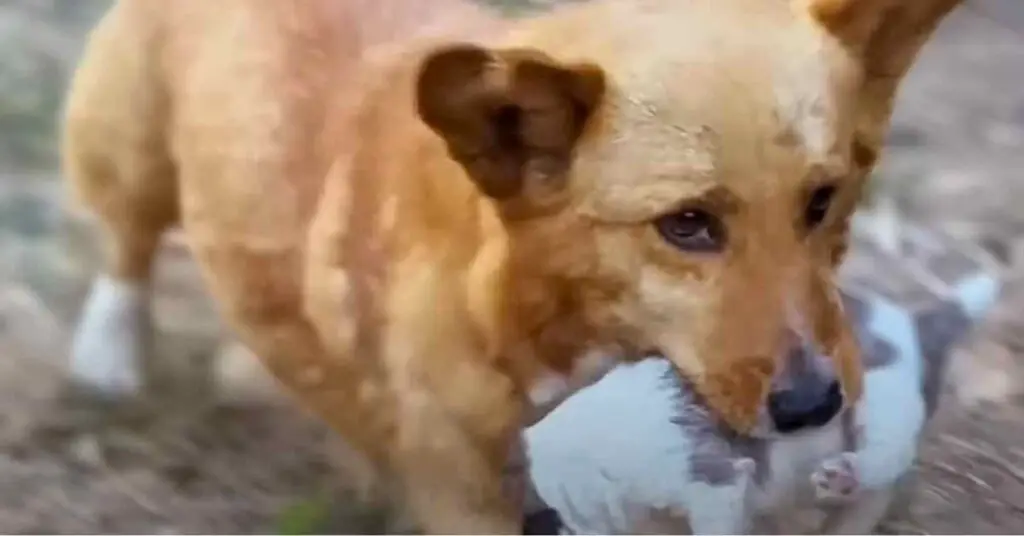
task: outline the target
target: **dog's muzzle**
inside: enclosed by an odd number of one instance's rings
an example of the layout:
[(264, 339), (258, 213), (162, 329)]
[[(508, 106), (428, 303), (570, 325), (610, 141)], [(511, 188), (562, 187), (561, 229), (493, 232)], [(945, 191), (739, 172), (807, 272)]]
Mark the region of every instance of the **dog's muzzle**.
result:
[(840, 413), (844, 405), (844, 396), (840, 382), (828, 358), (804, 343), (793, 348), (788, 355), (784, 369), (780, 377), (776, 379), (767, 401), (767, 412), (773, 423), (776, 430), (780, 433), (793, 433), (801, 430), (821, 427), (827, 424)]

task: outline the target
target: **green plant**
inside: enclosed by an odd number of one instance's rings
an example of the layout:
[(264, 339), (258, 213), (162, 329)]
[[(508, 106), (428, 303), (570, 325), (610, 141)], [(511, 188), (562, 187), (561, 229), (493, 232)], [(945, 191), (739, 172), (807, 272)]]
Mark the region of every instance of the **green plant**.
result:
[(331, 520), (331, 500), (328, 494), (322, 493), (314, 497), (298, 501), (285, 509), (279, 516), (277, 523), (276, 531), (282, 535), (291, 536), (322, 534), (326, 532)]

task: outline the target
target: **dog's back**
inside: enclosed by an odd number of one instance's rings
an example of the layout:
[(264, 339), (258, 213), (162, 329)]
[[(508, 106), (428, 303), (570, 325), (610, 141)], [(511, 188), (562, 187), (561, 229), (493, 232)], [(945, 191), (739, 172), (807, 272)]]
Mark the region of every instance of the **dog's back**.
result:
[[(229, 191), (232, 201), (217, 208), (238, 211), (237, 225), (252, 225), (252, 213), (265, 214), (267, 246), (295, 242), (292, 235), (306, 225), (334, 148), (347, 142), (324, 130), (327, 123), (340, 123), (338, 115), (358, 107), (360, 73), (370, 52), (427, 34), (455, 29), (467, 35), (499, 23), (461, 0), (418, 2), (411, 0), (282, 0), (276, 3), (251, 0), (161, 2), (153, 0), (119, 0), (92, 32), (72, 84), (65, 112), (64, 163), (73, 185), (88, 204), (100, 207), (115, 222), (142, 217), (139, 242), (156, 228), (179, 223), (176, 175), (207, 175), (213, 191), (189, 193), (190, 198), (209, 197), (225, 201)], [(131, 202), (145, 202), (150, 216), (123, 213)], [(258, 192), (284, 190), (291, 194), (260, 203)], [(186, 196), (183, 209), (208, 210)], [(146, 184), (122, 184), (124, 191), (108, 186), (127, 180)], [(253, 196), (240, 199), (236, 190), (251, 191)], [(266, 181), (290, 182), (290, 189)]]
[[(112, 246), (107, 274), (98, 280), (85, 310), (72, 356), (73, 377), (110, 397), (139, 391), (142, 383), (141, 357), (147, 347), (145, 301), (154, 253), (165, 230), (184, 222), (187, 239), (224, 314), (243, 336), (285, 317), (273, 348), (252, 348), (262, 356), (279, 354), (279, 347), (309, 357), (268, 363), (281, 378), (300, 376), (319, 352), (302, 304), (303, 256), (308, 231), (331, 159), (352, 144), (356, 132), (348, 118), (359, 108), (365, 70), (372, 69), (372, 55), (429, 33), (449, 30), (455, 35), (483, 32), (500, 23), (464, 1), (366, 0), (248, 0), (204, 1), (119, 0), (91, 33), (66, 101), (62, 153), (65, 171), (77, 199), (102, 220)], [(126, 316), (127, 329), (112, 329), (104, 319), (111, 315)], [(322, 403), (343, 406), (342, 400)]]

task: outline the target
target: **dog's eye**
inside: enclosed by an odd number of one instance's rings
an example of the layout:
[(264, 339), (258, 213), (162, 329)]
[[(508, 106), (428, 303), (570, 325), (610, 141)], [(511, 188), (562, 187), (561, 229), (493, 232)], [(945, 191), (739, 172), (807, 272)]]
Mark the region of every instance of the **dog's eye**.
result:
[(659, 234), (670, 244), (684, 251), (703, 252), (716, 252), (721, 250), (724, 245), (724, 229), (721, 221), (714, 216), (702, 210), (694, 209), (687, 209), (665, 215), (657, 219), (654, 223)]
[(804, 216), (805, 224), (809, 230), (819, 226), (826, 217), (836, 190), (834, 186), (829, 185), (818, 188), (812, 192), (806, 207)]

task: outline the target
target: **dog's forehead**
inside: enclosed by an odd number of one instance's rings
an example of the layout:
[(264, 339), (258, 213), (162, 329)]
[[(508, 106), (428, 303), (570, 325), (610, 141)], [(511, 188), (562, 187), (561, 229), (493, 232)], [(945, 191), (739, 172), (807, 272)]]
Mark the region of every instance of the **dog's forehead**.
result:
[(757, 43), (740, 42), (734, 49), (701, 47), (691, 51), (678, 51), (641, 73), (634, 72), (618, 78), (620, 94), (614, 110), (623, 127), (641, 136), (662, 137), (661, 141), (686, 145), (714, 151), (721, 160), (743, 162), (745, 157), (764, 158), (760, 151), (801, 151), (809, 163), (826, 163), (843, 148), (844, 136), (852, 125), (855, 81), (850, 70), (811, 47), (796, 47), (792, 36), (779, 36), (779, 52), (754, 56), (760, 48)]
[[(756, 200), (781, 190), (793, 190), (823, 176), (844, 176), (853, 127), (859, 74), (845, 54), (821, 30), (798, 20), (777, 16), (778, 24), (752, 34), (753, 29), (711, 21), (699, 30), (673, 38), (671, 25), (659, 23), (644, 30), (660, 34), (660, 44), (631, 52), (627, 50), (603, 62), (613, 86), (605, 117), (606, 135), (602, 137), (606, 184), (622, 200), (617, 181), (624, 181), (645, 197), (682, 197), (723, 184), (740, 196)], [(628, 163), (629, 169), (618, 169), (617, 162)], [(633, 41), (619, 43), (625, 49)]]

